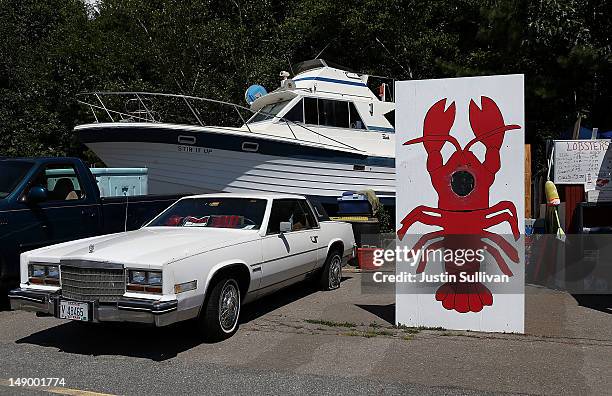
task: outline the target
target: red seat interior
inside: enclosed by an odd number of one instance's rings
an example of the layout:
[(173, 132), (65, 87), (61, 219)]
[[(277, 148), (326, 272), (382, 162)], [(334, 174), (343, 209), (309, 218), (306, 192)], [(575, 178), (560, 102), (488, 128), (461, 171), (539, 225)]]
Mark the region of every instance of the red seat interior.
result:
[(183, 219), (183, 217), (182, 216), (174, 215), (167, 219), (165, 225), (168, 226), (176, 226), (180, 224)]
[(235, 228), (240, 225), (241, 221), (241, 216), (231, 215), (224, 215), (220, 216), (215, 216), (212, 218), (211, 227), (226, 228)]
[(207, 225), (207, 224), (209, 220), (210, 216), (197, 217), (191, 216), (187, 216), (185, 219), (186, 224), (188, 222), (194, 224), (200, 224)]

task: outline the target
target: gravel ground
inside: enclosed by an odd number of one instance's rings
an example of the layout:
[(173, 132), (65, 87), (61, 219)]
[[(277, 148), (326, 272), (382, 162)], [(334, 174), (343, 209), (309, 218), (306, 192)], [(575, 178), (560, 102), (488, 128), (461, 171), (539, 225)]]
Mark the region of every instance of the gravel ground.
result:
[[(34, 394), (51, 393), (87, 395), (91, 392), (117, 394), (402, 394), (477, 394), (500, 393), (559, 394), (609, 394), (612, 387), (612, 314), (610, 300), (576, 298), (564, 293), (527, 286), (526, 309), (526, 335), (481, 333), (439, 330), (397, 329), (393, 327), (394, 299), (393, 294), (362, 294), (360, 274), (348, 274), (340, 290), (322, 293), (303, 283), (244, 308), (239, 332), (229, 340), (214, 344), (203, 343), (190, 322), (160, 329), (123, 325), (88, 325), (49, 318), (37, 318), (33, 313), (0, 311), (0, 394)], [(23, 377), (65, 377), (65, 388), (10, 388), (9, 379)]]

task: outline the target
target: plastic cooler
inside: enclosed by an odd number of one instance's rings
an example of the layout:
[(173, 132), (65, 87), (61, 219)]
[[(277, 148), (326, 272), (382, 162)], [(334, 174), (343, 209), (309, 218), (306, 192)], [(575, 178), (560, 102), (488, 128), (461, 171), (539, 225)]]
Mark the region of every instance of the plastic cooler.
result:
[(374, 264), (374, 251), (379, 250), (379, 248), (373, 247), (362, 247), (357, 249), (357, 261), (358, 267), (362, 270), (370, 271), (374, 271), (379, 270), (379, 267)]
[(338, 206), (338, 215), (347, 215), (364, 214), (369, 215), (372, 213), (372, 209), (370, 203), (365, 195), (352, 192), (344, 192), (341, 197), (337, 198)]

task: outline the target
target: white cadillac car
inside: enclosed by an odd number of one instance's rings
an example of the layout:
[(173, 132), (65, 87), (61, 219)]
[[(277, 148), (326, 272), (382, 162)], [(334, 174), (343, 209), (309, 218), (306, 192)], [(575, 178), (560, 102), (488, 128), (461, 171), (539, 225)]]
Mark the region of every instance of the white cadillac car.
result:
[(339, 288), (344, 261), (354, 254), (354, 238), (351, 226), (347, 223), (319, 220), (318, 212), (303, 195), (211, 194), (187, 197), (179, 200), (139, 230), (83, 239), (34, 250), (21, 254), (21, 285), (9, 294), (12, 308), (37, 312), (61, 318), (89, 322), (121, 321), (147, 323), (162, 326), (189, 319), (197, 319), (209, 339), (224, 339), (236, 331), (240, 310), (243, 304), (296, 282), (315, 277), (323, 288), (329, 290)]

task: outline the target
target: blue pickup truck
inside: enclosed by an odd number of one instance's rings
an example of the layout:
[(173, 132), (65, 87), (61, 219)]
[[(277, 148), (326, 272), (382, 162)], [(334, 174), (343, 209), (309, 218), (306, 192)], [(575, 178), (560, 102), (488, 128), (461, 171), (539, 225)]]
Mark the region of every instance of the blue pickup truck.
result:
[[(138, 228), (177, 200), (180, 196), (159, 196), (149, 195), (102, 198), (100, 194), (95, 178), (82, 161), (76, 158), (0, 158), (0, 302), (5, 299), (7, 289), (18, 284), (19, 274), (19, 256), (21, 252), (61, 242)], [(66, 173), (66, 177), (58, 176)]]

